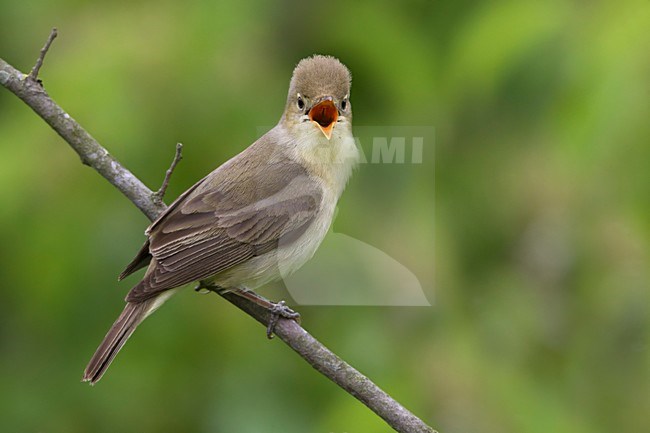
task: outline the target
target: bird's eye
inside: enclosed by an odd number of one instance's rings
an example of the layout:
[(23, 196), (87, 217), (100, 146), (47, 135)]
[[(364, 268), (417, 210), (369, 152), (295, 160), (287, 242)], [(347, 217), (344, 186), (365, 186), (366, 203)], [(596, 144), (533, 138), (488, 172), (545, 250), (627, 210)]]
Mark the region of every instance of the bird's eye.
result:
[(341, 106), (342, 110), (346, 110), (347, 108), (347, 97), (345, 98), (341, 101)]
[(297, 101), (297, 105), (300, 110), (303, 110), (305, 105), (303, 100), (300, 94), (298, 94)]

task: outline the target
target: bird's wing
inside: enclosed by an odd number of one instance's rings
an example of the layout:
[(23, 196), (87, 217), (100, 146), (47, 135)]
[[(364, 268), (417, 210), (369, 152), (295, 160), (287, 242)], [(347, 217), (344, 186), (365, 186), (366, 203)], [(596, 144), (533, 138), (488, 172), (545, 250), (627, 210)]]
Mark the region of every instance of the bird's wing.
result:
[[(118, 281), (120, 281), (142, 268), (148, 266), (152, 258), (150, 251), (150, 241), (148, 238), (136, 255), (118, 277)], [(200, 185), (207, 179), (203, 178), (183, 193), (155, 219), (147, 229), (145, 233), (147, 236), (152, 231), (159, 221), (164, 220), (168, 214), (172, 213), (180, 203)]]
[[(209, 175), (171, 206), (169, 210), (148, 228), (149, 248), (153, 260), (142, 281), (129, 292), (127, 301), (140, 301), (153, 297), (165, 290), (209, 277), (276, 248), (279, 243), (288, 244), (300, 236), (309, 227), (321, 205), (321, 187), (306, 171), (302, 166), (272, 151), (274, 147), (253, 145)], [(247, 158), (246, 152), (269, 152), (261, 158)]]

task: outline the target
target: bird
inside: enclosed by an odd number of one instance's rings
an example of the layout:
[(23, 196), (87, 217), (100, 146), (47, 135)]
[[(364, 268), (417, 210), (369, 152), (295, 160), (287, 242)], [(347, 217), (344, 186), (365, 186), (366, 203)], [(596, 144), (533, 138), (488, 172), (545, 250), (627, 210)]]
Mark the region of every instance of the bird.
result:
[[(313, 55), (299, 61), (293, 70), (284, 111), (278, 124), (241, 152), (224, 163), (180, 195), (145, 231), (146, 241), (135, 257), (119, 276), (119, 281), (146, 267), (143, 277), (127, 294), (125, 307), (100, 344), (85, 369), (82, 380), (94, 385), (103, 375), (138, 325), (185, 285), (199, 280), (201, 286), (220, 292), (231, 292), (249, 299), (268, 309), (273, 315), (296, 319), (300, 316), (281, 301), (275, 304), (256, 294), (255, 288), (290, 275), (312, 257), (328, 231), (333, 219), (337, 203), (360, 157), (352, 132), (352, 107), (350, 101), (351, 72), (339, 59), (326, 55)], [(267, 332), (270, 338), (273, 332), (271, 323)]]

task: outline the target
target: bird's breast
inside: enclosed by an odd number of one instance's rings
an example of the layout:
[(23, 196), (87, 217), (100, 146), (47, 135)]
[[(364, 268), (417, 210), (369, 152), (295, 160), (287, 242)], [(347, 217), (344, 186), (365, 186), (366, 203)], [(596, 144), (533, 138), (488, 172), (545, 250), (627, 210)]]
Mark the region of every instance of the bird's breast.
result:
[(335, 201), (338, 199), (349, 179), (355, 166), (358, 164), (360, 156), (350, 129), (340, 130), (335, 129), (331, 140), (326, 140), (320, 132), (308, 134), (300, 138), (301, 142), (296, 148), (296, 159), (305, 166), (312, 176), (322, 183), (325, 189), (329, 189), (335, 192)]

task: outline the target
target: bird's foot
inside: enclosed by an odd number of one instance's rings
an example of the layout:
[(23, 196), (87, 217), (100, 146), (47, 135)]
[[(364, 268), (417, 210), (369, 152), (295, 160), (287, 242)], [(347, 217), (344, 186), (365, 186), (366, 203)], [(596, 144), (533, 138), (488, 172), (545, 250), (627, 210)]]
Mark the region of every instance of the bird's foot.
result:
[(300, 323), (300, 314), (290, 308), (286, 305), (285, 301), (279, 301), (278, 303), (274, 304), (269, 308), (269, 312), (271, 313), (271, 317), (267, 326), (267, 338), (272, 339), (274, 335), (275, 326), (276, 326), (279, 319), (281, 317), (288, 319), (294, 320), (298, 323)]

